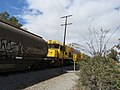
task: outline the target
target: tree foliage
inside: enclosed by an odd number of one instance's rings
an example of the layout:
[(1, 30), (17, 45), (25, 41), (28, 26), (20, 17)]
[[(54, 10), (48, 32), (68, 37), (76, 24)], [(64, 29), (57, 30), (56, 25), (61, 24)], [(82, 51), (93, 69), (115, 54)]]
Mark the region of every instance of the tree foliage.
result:
[(118, 61), (117, 54), (119, 53), (114, 49), (110, 49), (108, 54), (108, 58), (110, 58), (116, 61)]
[(117, 46), (116, 46), (119, 50), (120, 48), (120, 37), (119, 40), (118, 38), (119, 42)]
[(21, 25), (18, 20), (15, 18), (17, 17), (11, 16), (6, 12), (2, 12), (1, 14), (0, 12), (0, 20), (1, 20), (12, 25), (19, 27), (19, 28), (22, 27), (22, 23)]
[(8, 20), (9, 18), (9, 14), (6, 12), (2, 12), (4, 13), (0, 13), (0, 19), (4, 20)]

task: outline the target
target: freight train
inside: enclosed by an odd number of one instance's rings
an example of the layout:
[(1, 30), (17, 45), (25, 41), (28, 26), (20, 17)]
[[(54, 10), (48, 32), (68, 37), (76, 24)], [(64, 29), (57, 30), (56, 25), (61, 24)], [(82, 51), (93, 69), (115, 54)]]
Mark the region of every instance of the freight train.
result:
[(41, 37), (27, 31), (23, 29), (19, 28), (16, 27), (5, 22), (1, 21), (0, 22), (0, 72), (12, 71), (26, 69), (30, 67), (31, 66), (38, 64), (42, 64), (43, 60), (47, 55), (48, 50), (47, 46), (47, 42)]
[[(14, 71), (19, 70), (24, 70), (30, 68), (40, 68), (46, 66), (44, 65), (49, 65), (54, 63), (54, 64), (58, 65), (57, 63), (61, 64), (59, 63), (63, 60), (62, 59), (67, 63), (73, 61), (73, 54), (76, 54), (78, 60), (82, 59), (82, 53), (69, 46), (65, 45), (65, 47), (63, 47), (62, 43), (57, 42), (59, 41), (53, 40), (48, 40), (47, 42), (41, 37), (23, 29), (19, 28), (2, 21), (0, 21), (0, 72)], [(64, 54), (64, 58), (63, 55), (63, 49), (65, 50)]]

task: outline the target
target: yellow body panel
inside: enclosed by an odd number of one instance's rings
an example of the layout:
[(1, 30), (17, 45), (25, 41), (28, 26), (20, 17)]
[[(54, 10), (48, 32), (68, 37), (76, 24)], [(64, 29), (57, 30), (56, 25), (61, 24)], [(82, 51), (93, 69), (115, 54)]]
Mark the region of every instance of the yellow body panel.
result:
[(47, 57), (50, 57), (57, 58), (58, 56), (57, 50), (52, 49), (48, 49), (48, 52)]
[(56, 40), (48, 40), (47, 43), (50, 44), (58, 44), (62, 45), (62, 43), (61, 43)]
[(77, 60), (80, 61), (81, 59), (81, 54), (83, 53), (79, 52), (77, 54)]
[(81, 53), (81, 57), (80, 57), (82, 61), (84, 59), (84, 55), (85, 54)]
[(64, 57), (66, 59), (73, 59), (73, 52), (71, 52), (71, 47), (70, 47), (66, 45), (65, 44), (65, 48)]

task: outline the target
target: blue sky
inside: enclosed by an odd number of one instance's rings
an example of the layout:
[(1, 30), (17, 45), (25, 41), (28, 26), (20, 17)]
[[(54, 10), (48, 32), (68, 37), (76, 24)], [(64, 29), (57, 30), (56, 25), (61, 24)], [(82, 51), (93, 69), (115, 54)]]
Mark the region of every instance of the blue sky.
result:
[[(11, 16), (15, 16), (21, 14), (23, 11), (23, 7), (28, 5), (27, 4), (25, 1), (26, 0), (0, 0), (0, 12), (2, 12), (7, 11), (10, 15)], [(24, 22), (22, 18), (17, 17), (18, 20), (19, 18), (19, 20), (23, 25), (24, 23)]]
[[(85, 41), (83, 37), (83, 36), (87, 36), (85, 37), (88, 38), (87, 41), (90, 39), (87, 37), (88, 35), (89, 37), (89, 31), (88, 29), (91, 23), (91, 30), (95, 30), (98, 33), (100, 33), (101, 26), (103, 30), (111, 29), (110, 30), (110, 31), (107, 35), (108, 38), (114, 31), (119, 24), (120, 26), (120, 0), (0, 0), (0, 12), (7, 11), (10, 15), (15, 16), (19, 19), (20, 23), (22, 23), (24, 28), (27, 28), (29, 31), (41, 36), (46, 40), (52, 39), (57, 40), (61, 42), (63, 41), (63, 35), (64, 27), (59, 26), (64, 23), (64, 19), (61, 19), (62, 16), (72, 14), (73, 16), (68, 19), (68, 22), (73, 23), (67, 27), (67, 33), (66, 42), (68, 43), (72, 43), (72, 42), (81, 44), (85, 46)], [(111, 38), (108, 46), (111, 47), (116, 44), (118, 43), (118, 38), (120, 38), (120, 29), (118, 29), (115, 34)]]
[(20, 9), (22, 11), (23, 6), (27, 5), (25, 1), (26, 0), (0, 0), (0, 12), (6, 11), (10, 14), (13, 15), (21, 13), (20, 12)]

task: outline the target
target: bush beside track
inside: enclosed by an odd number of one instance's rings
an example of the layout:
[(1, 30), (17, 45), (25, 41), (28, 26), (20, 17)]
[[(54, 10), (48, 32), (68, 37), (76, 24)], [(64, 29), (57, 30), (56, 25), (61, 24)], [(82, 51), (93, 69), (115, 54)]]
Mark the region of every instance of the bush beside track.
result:
[(109, 58), (103, 57), (95, 57), (93, 58), (89, 58), (83, 61), (81, 61), (79, 62), (80, 68), (80, 70), (78, 74), (79, 78), (79, 84), (78, 82), (79, 90), (120, 90), (120, 65), (114, 60)]

